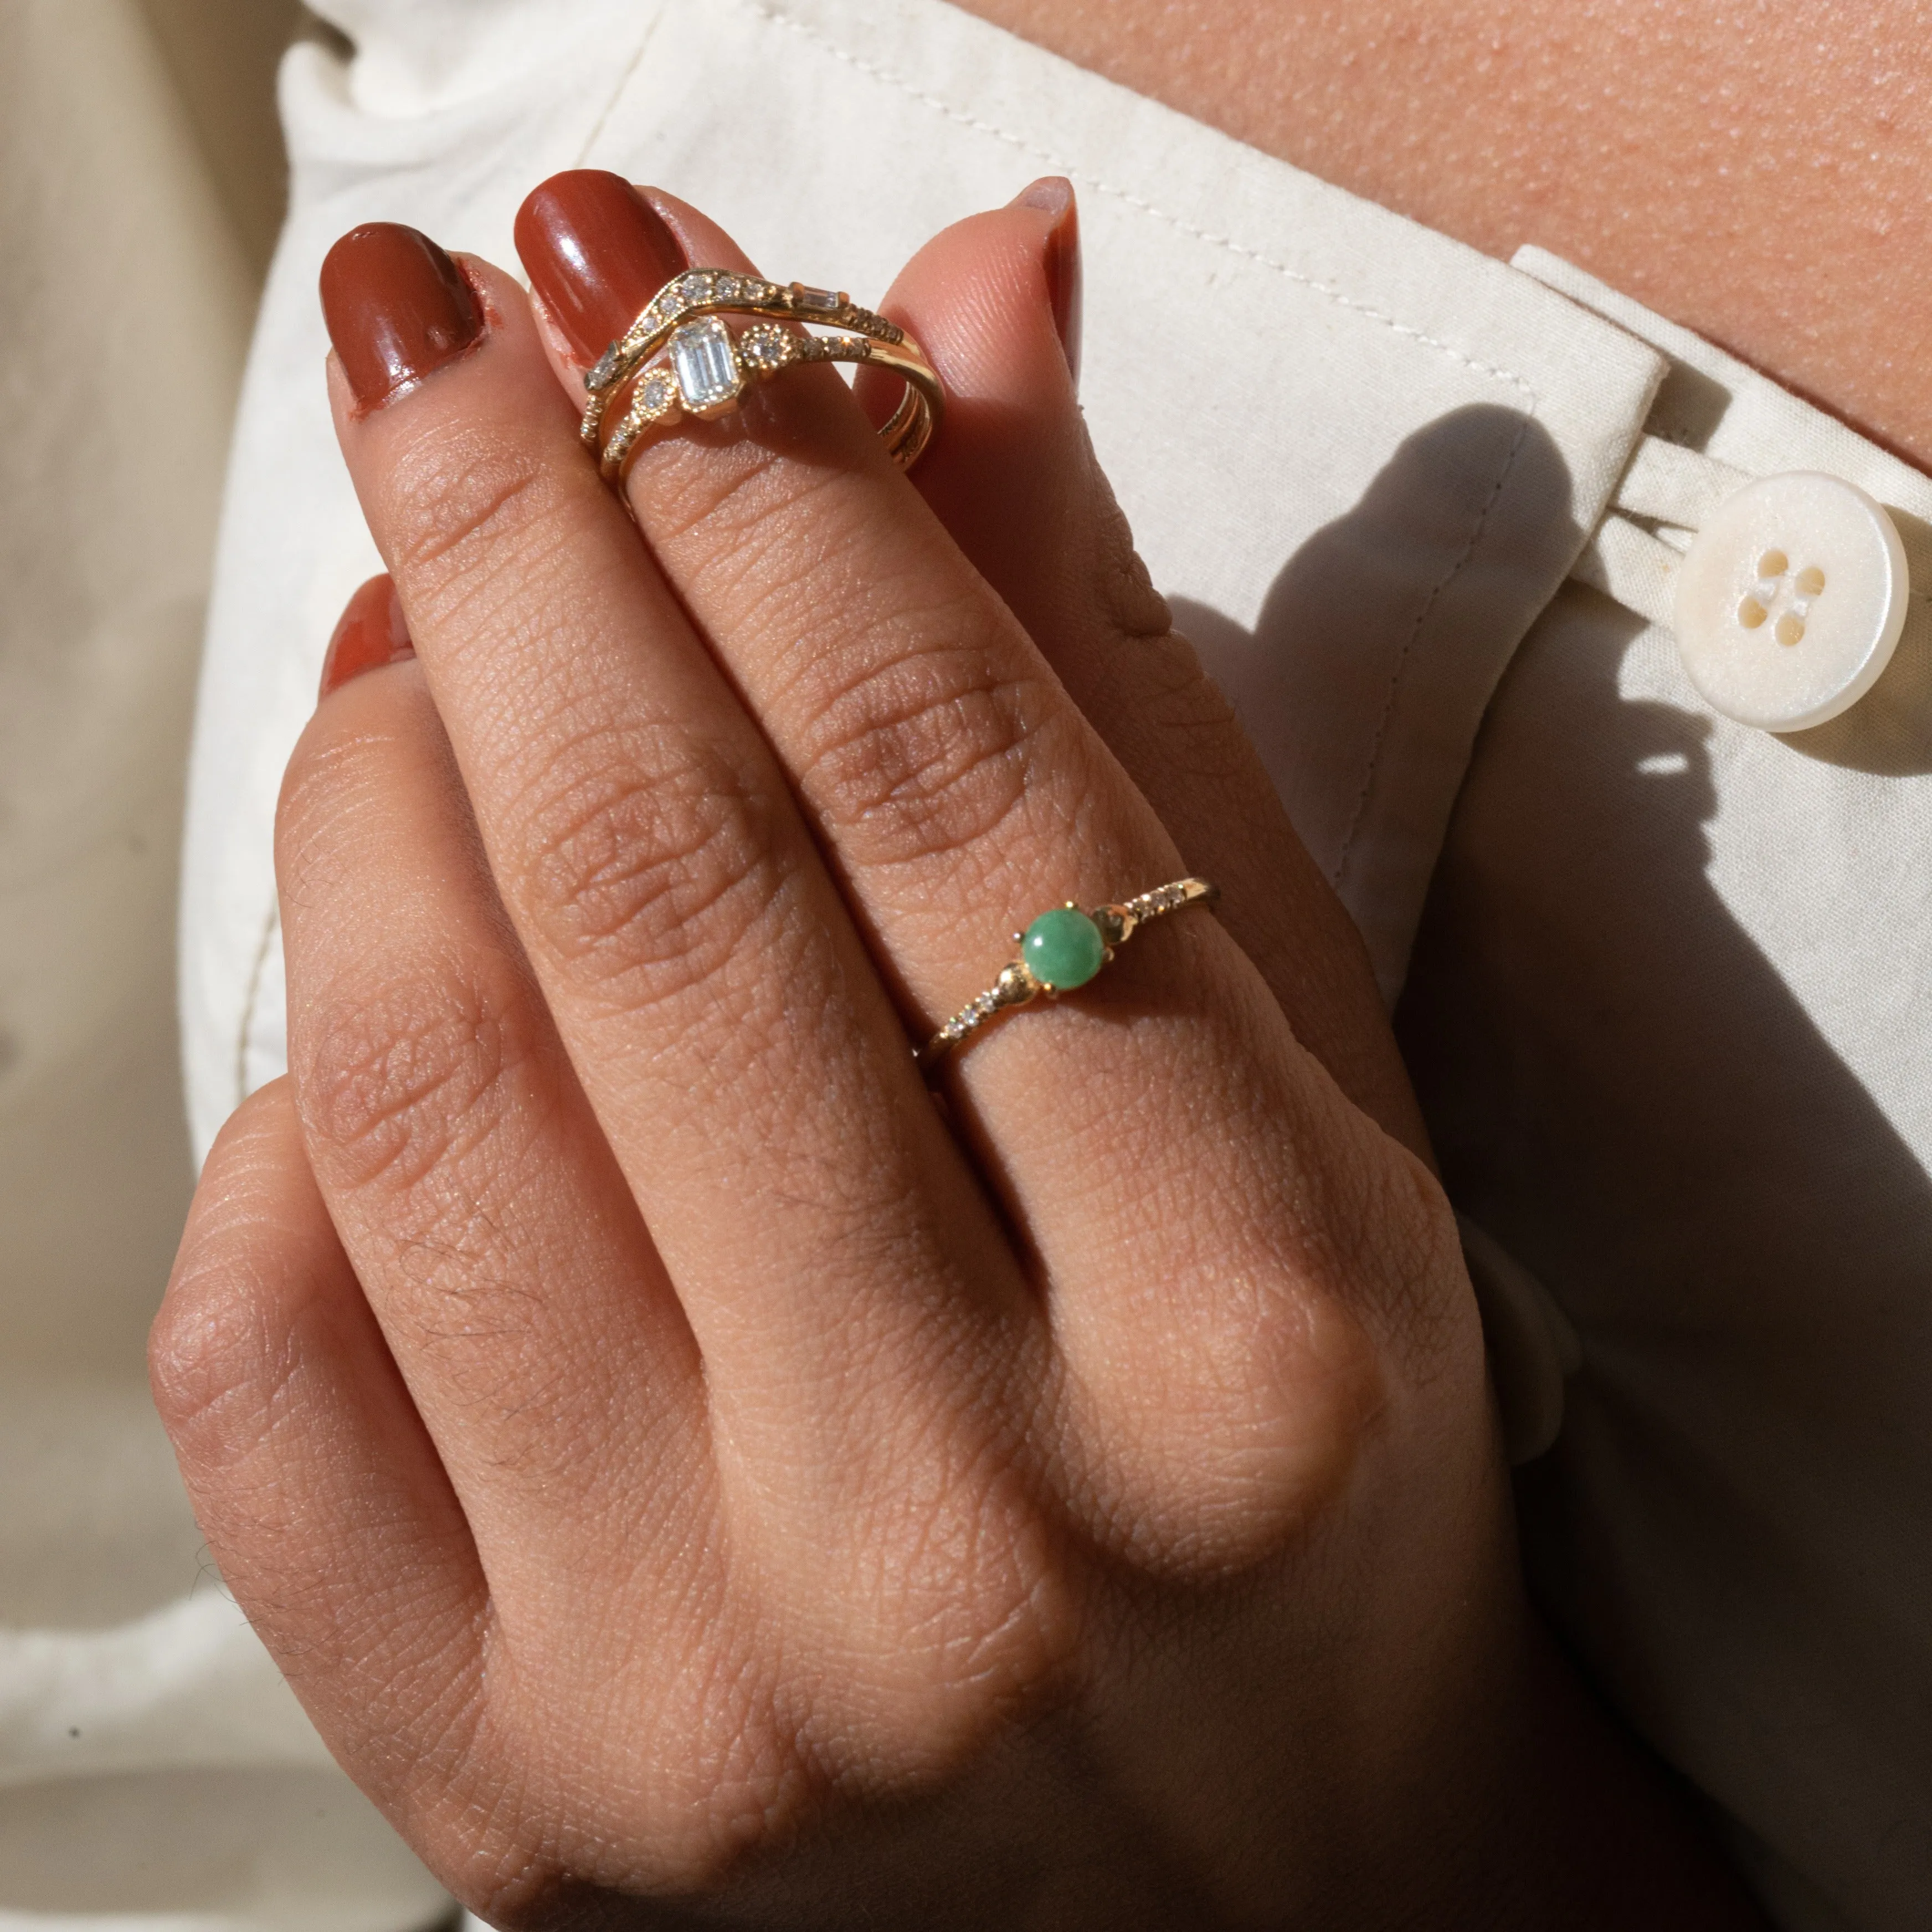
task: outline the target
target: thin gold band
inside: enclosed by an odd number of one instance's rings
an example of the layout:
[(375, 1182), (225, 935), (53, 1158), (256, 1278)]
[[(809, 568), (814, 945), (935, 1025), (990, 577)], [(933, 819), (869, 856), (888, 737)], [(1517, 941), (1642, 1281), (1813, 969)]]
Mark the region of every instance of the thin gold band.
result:
[[(1084, 911), (1073, 902), (1037, 919), (1025, 931), (1012, 935), (1018, 952), (992, 986), (948, 1019), (914, 1056), (922, 1069), (928, 1070), (977, 1030), (1003, 1012), (1026, 1004), (1044, 992), (1052, 998), (1072, 986), (1057, 986), (1038, 976), (1028, 961), (1029, 943), (1046, 922), (1072, 914), (1090, 922), (1096, 930), (1101, 948), (1100, 966), (1112, 960), (1115, 950), (1144, 925), (1190, 905), (1210, 904), (1220, 897), (1219, 888), (1207, 880), (1190, 876), (1126, 901)], [(1084, 984), (1100, 970), (1096, 964), (1078, 984)]]

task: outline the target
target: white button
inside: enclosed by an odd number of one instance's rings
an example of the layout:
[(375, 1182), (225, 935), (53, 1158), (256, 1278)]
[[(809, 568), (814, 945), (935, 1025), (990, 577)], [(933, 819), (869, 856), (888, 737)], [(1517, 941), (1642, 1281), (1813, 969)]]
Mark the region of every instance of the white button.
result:
[(1800, 731), (1838, 716), (1868, 692), (1888, 664), (1904, 625), (1910, 584), (1900, 538), (1884, 509), (1856, 485), (1822, 472), (1798, 472), (1773, 476), (1748, 484), (1719, 506), (1700, 530), (1681, 565), (1675, 600), (1675, 631), (1684, 666), (1696, 688), (1715, 710), (1739, 722), (1772, 731)]

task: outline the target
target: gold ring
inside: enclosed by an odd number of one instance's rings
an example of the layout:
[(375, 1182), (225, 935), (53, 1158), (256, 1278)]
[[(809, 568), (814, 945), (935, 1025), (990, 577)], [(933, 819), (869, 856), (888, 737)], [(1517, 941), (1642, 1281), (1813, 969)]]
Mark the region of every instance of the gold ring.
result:
[(1147, 922), (1192, 904), (1211, 903), (1220, 896), (1218, 887), (1206, 880), (1190, 876), (1126, 901), (1085, 911), (1072, 901), (1039, 916), (1023, 931), (1012, 934), (1017, 952), (992, 986), (950, 1018), (914, 1056), (922, 1068), (928, 1069), (999, 1012), (1026, 1004), (1043, 993), (1052, 997), (1088, 983), (1114, 956), (1114, 950)]
[[(621, 482), (649, 429), (686, 414), (708, 418), (735, 407), (745, 388), (796, 364), (814, 362), (873, 363), (900, 375), (906, 394), (880, 433), (896, 463), (909, 468), (928, 444), (944, 406), (944, 392), (936, 374), (917, 344), (902, 329), (842, 293), (716, 269), (697, 269), (672, 279), (585, 377), (588, 399), (580, 431), (607, 478)], [(758, 318), (758, 325), (736, 335), (721, 318), (728, 314)], [(840, 332), (822, 338), (800, 332), (800, 322)]]

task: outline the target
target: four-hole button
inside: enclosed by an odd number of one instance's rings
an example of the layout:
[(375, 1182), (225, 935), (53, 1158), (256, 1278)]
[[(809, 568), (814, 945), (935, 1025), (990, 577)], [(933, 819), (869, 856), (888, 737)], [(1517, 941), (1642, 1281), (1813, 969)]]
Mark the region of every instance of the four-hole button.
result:
[(1739, 490), (1704, 522), (1682, 564), (1676, 594), (1676, 632), (1686, 671), (1712, 707), (1739, 722), (1773, 731), (1798, 731), (1826, 722), (1858, 702), (1883, 671), (1898, 640), (1906, 613), (1909, 578), (1902, 544), (1886, 512), (1856, 485), (1822, 472), (1795, 472), (1761, 478)]

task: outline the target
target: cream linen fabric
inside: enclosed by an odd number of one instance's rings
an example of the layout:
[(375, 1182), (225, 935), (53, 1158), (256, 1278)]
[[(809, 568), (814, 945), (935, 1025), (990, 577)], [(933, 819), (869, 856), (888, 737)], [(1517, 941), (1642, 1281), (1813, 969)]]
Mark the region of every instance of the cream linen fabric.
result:
[[(1302, 828), (1360, 922), (1412, 1046), (1460, 1199), (1518, 1447), (1557, 1446), (1528, 1472), (1533, 1565), (1559, 1618), (1636, 1721), (1714, 1797), (1786, 1925), (1903, 1932), (1932, 1894), (1927, 1624), (1928, 965), (1932, 924), (1925, 726), (1932, 662), (1922, 603), (1888, 680), (1850, 720), (1791, 743), (1733, 730), (1702, 709), (1643, 620), (1671, 546), (1619, 484), (1647, 431), (1744, 470), (1837, 468), (1903, 512), (1922, 568), (1926, 482), (1709, 350), (1546, 258), (1491, 262), (924, 0), (338, 0), (356, 62), (299, 48), (284, 76), (294, 196), (250, 365), (224, 520), (191, 778), (180, 982), (196, 1147), (283, 1057), (269, 832), (275, 788), (342, 600), (376, 563), (332, 444), (314, 278), (327, 243), (358, 219), (396, 218), (506, 263), (516, 202), (546, 172), (587, 161), (673, 186), (717, 213), (768, 268), (874, 292), (931, 230), (1054, 170), (1074, 177), (1086, 214), (1088, 413), (1152, 568), (1240, 703)], [(76, 392), (68, 317), (10, 292), (8, 342), (45, 342), (37, 387), (8, 365), (9, 541), (45, 598), (4, 638), (5, 974), (6, 1367), (32, 1376), (8, 1401), (0, 1672), (0, 1927), (410, 1929), (435, 1911), (434, 1890), (341, 1785), (218, 1588), (194, 1578), (194, 1540), (126, 1366), (180, 1199), (163, 1132), (122, 1067), (150, 1067), (166, 859), (129, 842), (169, 814), (162, 720), (180, 703), (240, 298), (161, 80), (124, 5), (48, 0), (2, 10), (13, 138), (62, 150), (119, 226), (82, 301), (109, 370), (150, 374), (110, 494), (63, 440)], [(122, 1246), (88, 1175), (136, 1126), (154, 1146), (152, 1209)], [(134, 344), (118, 297), (133, 283), (164, 332)], [(867, 167), (895, 190), (855, 200), (842, 183)], [(94, 1107), (62, 1144), (62, 1107)]]
[[(1457, 1204), (1553, 1291), (1584, 1340), (1556, 1451), (1526, 1474), (1526, 1544), (1546, 1602), (1634, 1721), (1734, 1820), (1739, 1852), (1784, 1923), (1795, 1928), (1918, 1928), (1932, 1916), (1932, 482), (1735, 362), (1548, 256), (1526, 250), (1519, 266), (1664, 351), (1672, 360), (1648, 428), (1724, 472), (1820, 469), (1858, 483), (1892, 512), (1916, 585), (1897, 657), (1872, 694), (1832, 724), (1782, 739), (1730, 722), (1696, 696), (1666, 630), (1580, 587), (1558, 596), (1531, 630), (1490, 710), (1444, 852), (1406, 998), (1402, 1028)], [(1684, 540), (1667, 520), (1615, 515), (1599, 530), (1580, 572), (1667, 611), (1669, 562)], [(1657, 512), (1699, 492), (1646, 460), (1618, 493)]]
[(130, 0), (4, 0), (0, 19), (0, 496), (6, 598), (0, 610), (0, 1932), (143, 1925), (182, 1932), (401, 1932), (439, 1908), (438, 1893), (328, 1758), (208, 1565), (147, 1394), (142, 1346), (180, 1226), (193, 1171), (180, 1094), (172, 952), (183, 772), (223, 463), (255, 295), (244, 228), (219, 194), (160, 43)]

